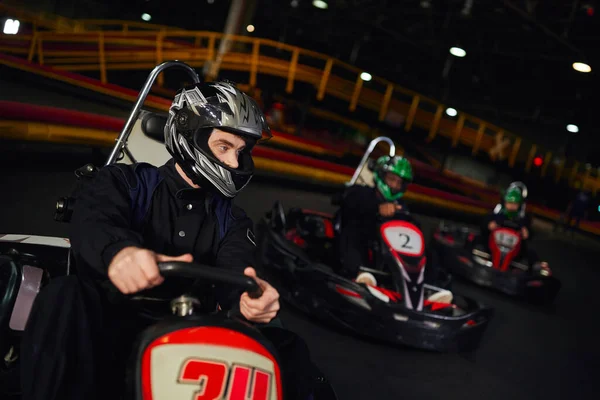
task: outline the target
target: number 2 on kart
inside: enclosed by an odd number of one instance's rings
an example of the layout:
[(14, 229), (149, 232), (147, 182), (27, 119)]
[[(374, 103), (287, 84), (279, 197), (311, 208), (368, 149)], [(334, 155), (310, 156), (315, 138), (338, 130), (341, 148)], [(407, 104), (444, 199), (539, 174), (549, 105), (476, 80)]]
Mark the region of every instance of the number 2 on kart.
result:
[(403, 244), (400, 246), (403, 248), (412, 249), (412, 246), (409, 246), (410, 238), (410, 236), (406, 234), (402, 233), (401, 233), (398, 235), (402, 238), (405, 238), (405, 240)]
[[(200, 386), (200, 390), (195, 393), (191, 400), (218, 400), (222, 399), (231, 400), (267, 400), (272, 378), (272, 374), (258, 369), (242, 365), (233, 364), (230, 369), (226, 364), (221, 362), (197, 359), (189, 359), (183, 364), (180, 375), (179, 382), (185, 384), (194, 384)], [(229, 372), (231, 376), (228, 378)]]

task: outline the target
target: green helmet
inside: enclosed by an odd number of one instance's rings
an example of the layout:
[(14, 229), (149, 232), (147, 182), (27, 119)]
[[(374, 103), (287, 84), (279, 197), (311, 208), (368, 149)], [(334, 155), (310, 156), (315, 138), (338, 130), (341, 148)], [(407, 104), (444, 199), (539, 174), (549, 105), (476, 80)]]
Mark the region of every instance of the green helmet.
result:
[[(504, 195), (504, 204), (509, 203), (517, 203), (520, 207), (523, 203), (523, 195), (520, 188), (512, 186), (508, 188), (508, 189)], [(504, 211), (506, 215), (510, 218), (515, 217), (520, 211), (508, 211), (504, 206)]]
[[(386, 200), (393, 201), (402, 197), (406, 189), (406, 183), (412, 181), (413, 177), (411, 164), (406, 158), (398, 156), (391, 158), (388, 156), (382, 156), (377, 160), (374, 172), (374, 180), (379, 190)], [(385, 182), (385, 172), (390, 172), (395, 174), (402, 178), (404, 182), (402, 188), (399, 192), (393, 193), (390, 187)]]

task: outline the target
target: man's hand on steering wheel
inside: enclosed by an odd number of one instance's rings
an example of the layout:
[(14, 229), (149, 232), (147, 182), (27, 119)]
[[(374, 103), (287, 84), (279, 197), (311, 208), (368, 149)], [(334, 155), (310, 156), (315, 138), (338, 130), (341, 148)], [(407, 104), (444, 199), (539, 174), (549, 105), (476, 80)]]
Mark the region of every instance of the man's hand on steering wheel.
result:
[(257, 323), (268, 323), (276, 316), (280, 308), (279, 299), (279, 292), (267, 282), (257, 277), (256, 272), (254, 268), (248, 267), (244, 270), (244, 274), (253, 278), (254, 278), (262, 290), (262, 294), (259, 298), (251, 299), (247, 292), (243, 293), (240, 299), (240, 310), (242, 315), (249, 321)]
[(389, 217), (393, 216), (396, 212), (402, 209), (402, 207), (403, 206), (392, 203), (384, 203), (379, 205), (379, 214), (384, 217)]
[(529, 232), (527, 228), (526, 227), (522, 227), (521, 230), (521, 234), (523, 239), (528, 239), (529, 237)]
[(491, 232), (492, 231), (498, 228), (498, 224), (494, 221), (492, 221), (488, 224), (488, 228)]
[(157, 263), (171, 261), (192, 262), (193, 258), (191, 254), (186, 254), (176, 257), (162, 255), (146, 249), (130, 246), (122, 249), (114, 256), (108, 268), (108, 276), (111, 282), (124, 294), (131, 294), (160, 285), (165, 279), (160, 275)]

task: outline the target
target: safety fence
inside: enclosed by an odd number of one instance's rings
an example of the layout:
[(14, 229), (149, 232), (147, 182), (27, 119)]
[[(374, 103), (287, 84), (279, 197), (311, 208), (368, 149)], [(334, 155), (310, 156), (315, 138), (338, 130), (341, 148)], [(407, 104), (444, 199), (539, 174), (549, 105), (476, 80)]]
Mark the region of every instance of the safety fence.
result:
[[(138, 92), (109, 83), (104, 84), (97, 80), (67, 71), (59, 71), (51, 67), (37, 65), (16, 57), (0, 54), (0, 63), (15, 68), (72, 85), (131, 102), (135, 102)], [(475, 195), (479, 198), (493, 201), (498, 198), (499, 194), (497, 190), (489, 187), (477, 181), (472, 180), (447, 170), (441, 172), (437, 169), (416, 159), (410, 158), (412, 164), (422, 177), (434, 180), (443, 185), (469, 195)], [(348, 154), (348, 146), (340, 143), (333, 144), (315, 140), (310, 140), (277, 131), (270, 144), (282, 146), (320, 156), (334, 156), (340, 157)], [(163, 111), (167, 110), (170, 104), (170, 100), (150, 94), (146, 100), (145, 105), (151, 108)], [(83, 143), (86, 139), (85, 133), (81, 132), (78, 141)], [(90, 135), (90, 143), (94, 143), (95, 137)], [(171, 98), (174, 94), (169, 91)], [(396, 149), (402, 151), (401, 147)]]
[[(460, 176), (452, 176), (449, 171), (442, 173), (437, 169), (423, 162), (410, 158), (411, 162), (418, 175), (423, 178), (470, 196), (474, 196), (482, 200), (495, 201), (500, 194), (495, 190), (475, 185)], [(108, 84), (102, 84), (90, 78), (79, 79), (80, 75), (61, 71), (57, 72), (48, 67), (32, 66), (27, 66), (23, 60), (0, 55), (0, 61), (15, 63), (24, 69), (28, 67), (38, 74), (56, 79), (57, 77), (67, 82), (76, 81), (83, 87), (94, 86), (98, 92), (111, 93), (120, 98), (133, 100), (137, 94), (131, 90)], [(267, 144), (307, 153), (317, 156), (336, 156), (340, 157), (345, 154), (344, 147), (314, 140), (310, 140), (279, 132), (275, 132), (273, 138)], [(98, 137), (96, 133), (91, 131), (78, 131), (76, 138), (70, 138), (81, 144), (95, 144)], [(170, 101), (150, 95), (145, 103), (164, 111), (168, 108)], [(45, 122), (60, 122), (68, 119), (59, 110), (52, 113)], [(10, 107), (9, 103), (4, 103), (4, 109), (14, 108), (4, 114), (15, 118), (21, 113), (20, 107)], [(83, 124), (87, 126), (88, 122), (75, 117), (76, 124)], [(65, 128), (63, 132), (69, 130)]]
[[(467, 146), (473, 155), (484, 152), (494, 161), (516, 167), (541, 176), (552, 175), (556, 182), (563, 181), (573, 186), (576, 181), (596, 193), (600, 185), (597, 171), (589, 165), (582, 166), (578, 161), (555, 157), (550, 149), (460, 110), (454, 118), (444, 114), (448, 105), (375, 76), (368, 82), (361, 78), (361, 69), (323, 54), (267, 39), (222, 34), (217, 32), (191, 31), (126, 21), (78, 21), (46, 16), (40, 20), (39, 16), (27, 14), (25, 20), (30, 28), (17, 35), (4, 35), (0, 40), (0, 52), (63, 71), (97, 71), (102, 83), (107, 85), (112, 71), (135, 70), (149, 70), (162, 61), (173, 59), (183, 60), (195, 67), (202, 67), (216, 59), (219, 46), (224, 39), (230, 43), (230, 50), (223, 56), (220, 69), (248, 73), (248, 84), (253, 87), (265, 76), (278, 78), (287, 93), (292, 93), (298, 82), (310, 84), (318, 90), (316, 96), (320, 101), (329, 95), (347, 103), (350, 114), (359, 108), (381, 121), (398, 114), (405, 118), (404, 130), (408, 132), (417, 126), (428, 131), (427, 141), (432, 141), (441, 136), (450, 139), (453, 147)], [(542, 157), (542, 162), (533, 172), (534, 158)], [(4, 9), (4, 13), (14, 13), (16, 9)]]
[[(115, 138), (124, 125), (123, 119), (76, 111), (20, 103), (0, 101), (0, 139), (24, 140), (93, 145), (101, 147), (110, 147), (114, 145)], [(257, 170), (291, 178), (331, 185), (341, 185), (348, 182), (353, 172), (353, 168), (290, 152), (257, 145), (253, 153)], [(464, 213), (481, 215), (490, 211), (494, 204), (494, 201), (482, 201), (413, 183), (408, 188), (405, 199), (435, 207)], [(557, 211), (534, 205), (529, 205), (530, 211), (545, 218), (556, 220), (560, 216)], [(585, 231), (600, 235), (600, 224), (584, 222), (581, 227)]]

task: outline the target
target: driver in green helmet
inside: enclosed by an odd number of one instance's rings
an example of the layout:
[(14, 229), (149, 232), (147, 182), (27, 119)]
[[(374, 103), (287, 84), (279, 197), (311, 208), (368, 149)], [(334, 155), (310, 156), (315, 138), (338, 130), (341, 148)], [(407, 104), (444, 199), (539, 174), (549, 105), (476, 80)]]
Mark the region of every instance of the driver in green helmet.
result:
[(500, 204), (495, 208), (487, 225), (488, 230), (492, 231), (502, 226), (508, 225), (520, 231), (523, 239), (526, 240), (530, 237), (530, 230), (531, 220), (528, 214), (524, 213), (524, 207), (525, 203), (522, 191), (519, 187), (510, 185), (504, 195), (502, 204)]
[(359, 273), (360, 267), (368, 265), (369, 255), (369, 244), (374, 238), (378, 218), (396, 218), (412, 220), (404, 203), (403, 197), (408, 185), (413, 179), (412, 167), (408, 159), (398, 156), (393, 157), (383, 156), (378, 159), (373, 174), (375, 187), (356, 185), (349, 187), (345, 194), (340, 211), (342, 226), (340, 237), (340, 246), (342, 265), (342, 275), (359, 282), (376, 286), (376, 281), (372, 274), (366, 273)]
[[(504, 227), (510, 228), (520, 232), (522, 238), (520, 254), (532, 264), (539, 262), (537, 254), (528, 244), (532, 236), (531, 223), (531, 216), (525, 212), (525, 198), (521, 188), (513, 183), (506, 189), (501, 203), (497, 205), (491, 214), (484, 220), (483, 233), (482, 239), (486, 241), (490, 233), (499, 228)], [(542, 262), (540, 267), (546, 268), (548, 263)]]
[[(341, 231), (339, 237), (340, 258), (342, 262), (341, 275), (354, 280), (359, 283), (376, 287), (378, 282), (373, 274), (364, 270), (370, 263), (369, 250), (377, 235), (377, 225), (381, 220), (391, 219), (408, 221), (420, 228), (419, 223), (409, 213), (403, 197), (409, 184), (413, 179), (412, 167), (408, 159), (398, 156), (382, 156), (377, 161), (373, 171), (374, 187), (369, 186), (355, 185), (347, 189), (338, 214), (341, 218)], [(428, 298), (429, 301), (451, 303), (453, 294), (447, 290), (441, 290)], [(436, 282), (437, 270), (432, 265), (425, 269), (425, 282)]]

